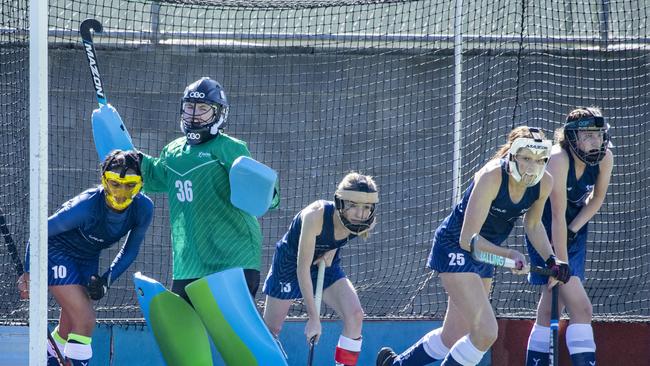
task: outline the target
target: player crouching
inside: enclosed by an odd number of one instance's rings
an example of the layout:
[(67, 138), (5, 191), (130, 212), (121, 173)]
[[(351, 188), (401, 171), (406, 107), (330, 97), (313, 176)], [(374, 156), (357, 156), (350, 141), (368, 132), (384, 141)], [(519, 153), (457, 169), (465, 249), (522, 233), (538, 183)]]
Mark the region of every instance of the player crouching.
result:
[(326, 261), (322, 300), (343, 319), (343, 330), (338, 342), (335, 352), (336, 365), (356, 365), (361, 350), (363, 311), (357, 293), (341, 267), (340, 248), (358, 236), (367, 238), (375, 223), (375, 206), (378, 201), (377, 187), (372, 177), (352, 172), (346, 175), (338, 186), (334, 202), (322, 200), (315, 201), (299, 212), (292, 221), (288, 230), (281, 240), (277, 243), (272, 265), (264, 285), (263, 292), (267, 295), (264, 313), (264, 319), (272, 334), (277, 337), (294, 299), (302, 298), (309, 318), (305, 327), (305, 335), (308, 342), (313, 338), (317, 342), (322, 330), (313, 295), (318, 269), (317, 262)]

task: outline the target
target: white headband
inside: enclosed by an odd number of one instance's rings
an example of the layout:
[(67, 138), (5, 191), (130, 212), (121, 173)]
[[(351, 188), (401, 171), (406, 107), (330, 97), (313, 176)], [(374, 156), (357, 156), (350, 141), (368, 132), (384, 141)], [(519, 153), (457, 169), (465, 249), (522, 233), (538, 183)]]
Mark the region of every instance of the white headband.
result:
[(343, 200), (350, 201), (358, 203), (378, 203), (378, 192), (363, 192), (351, 190), (336, 190), (335, 195), (339, 197), (339, 198)]

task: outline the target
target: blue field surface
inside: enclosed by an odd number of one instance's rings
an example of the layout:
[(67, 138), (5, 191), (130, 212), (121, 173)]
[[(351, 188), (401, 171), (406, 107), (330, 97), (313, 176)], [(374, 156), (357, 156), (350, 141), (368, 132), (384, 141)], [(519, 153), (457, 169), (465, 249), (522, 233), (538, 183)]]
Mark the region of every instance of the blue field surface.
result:
[[(128, 366), (160, 364), (160, 357), (152, 335), (148, 328), (140, 326), (113, 325), (98, 325), (93, 338), (93, 366), (109, 366), (113, 365)], [(365, 321), (363, 332), (364, 342), (358, 366), (374, 366), (376, 353), (382, 346), (391, 346), (397, 351), (402, 351), (430, 330), (440, 326), (440, 321), (408, 320), (404, 321)], [(28, 328), (23, 326), (0, 326), (0, 366), (28, 366)], [(286, 322), (280, 338), (289, 358), (288, 362), (290, 366), (305, 366), (308, 355), (308, 347), (303, 333), (305, 321), (301, 320), (290, 320)], [(323, 335), (316, 348), (314, 366), (334, 365), (333, 355), (342, 326), (340, 321), (332, 321), (324, 320), (323, 325)], [(480, 366), (489, 366), (490, 353), (487, 353)], [(111, 357), (111, 337), (113, 342), (112, 360)], [(220, 361), (216, 361), (215, 366), (224, 364)]]

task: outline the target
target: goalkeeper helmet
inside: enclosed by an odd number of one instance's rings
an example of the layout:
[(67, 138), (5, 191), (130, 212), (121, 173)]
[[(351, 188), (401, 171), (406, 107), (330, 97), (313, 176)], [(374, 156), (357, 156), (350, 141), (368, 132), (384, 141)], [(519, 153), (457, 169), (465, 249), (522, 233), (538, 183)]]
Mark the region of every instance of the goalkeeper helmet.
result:
[(204, 77), (187, 86), (184, 92), (181, 102), (181, 111), (180, 127), (187, 139), (188, 144), (193, 145), (199, 144), (210, 140), (217, 136), (222, 125), (226, 122), (229, 109), (229, 104), (224, 89), (218, 82), (207, 77)]
[[(581, 161), (591, 166), (599, 164), (606, 154), (607, 148), (611, 146), (609, 130), (609, 126), (605, 121), (599, 109), (590, 107), (588, 108), (579, 108), (571, 112), (567, 118), (564, 128), (564, 138), (568, 143), (571, 150)], [(589, 141), (580, 141), (588, 138), (593, 138), (597, 139), (597, 145), (595, 146)]]
[(132, 203), (133, 199), (140, 191), (142, 187), (142, 179), (140, 167), (140, 161), (136, 152), (130, 151), (113, 150), (106, 158), (101, 166), (102, 172), (102, 183), (104, 190), (106, 201), (109, 207), (118, 211), (123, 211)]
[[(378, 201), (378, 193), (375, 182), (371, 177), (352, 172), (346, 175), (339, 185), (335, 193), (335, 207), (339, 213), (339, 217), (343, 225), (353, 234), (367, 237), (369, 231), (373, 226), (375, 219), (375, 208)], [(369, 214), (361, 220), (357, 220), (348, 216), (348, 211), (355, 206), (369, 206)]]

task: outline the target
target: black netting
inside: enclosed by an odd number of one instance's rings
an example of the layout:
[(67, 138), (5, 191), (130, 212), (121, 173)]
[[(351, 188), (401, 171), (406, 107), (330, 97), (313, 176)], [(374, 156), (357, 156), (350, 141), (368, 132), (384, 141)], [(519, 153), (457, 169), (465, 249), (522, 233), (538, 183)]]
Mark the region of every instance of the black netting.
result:
[[(368, 317), (443, 317), (447, 299), (437, 277), (424, 268), (434, 230), (453, 206), (454, 92), (455, 74), (461, 75), (461, 179), (463, 190), (472, 175), (494, 152), (512, 126), (529, 123), (550, 131), (560, 126), (566, 113), (575, 106), (600, 106), (613, 128), (616, 162), (606, 202), (591, 223), (585, 286), (592, 300), (596, 318), (646, 318), (650, 315), (648, 195), (648, 148), (649, 36), (646, 24), (650, 7), (641, 2), (489, 1), (474, 1), (464, 5), (462, 21), (462, 65), (454, 65), (454, 1), (293, 1), (271, 2), (227, 1), (161, 2), (116, 0), (98, 1), (49, 1), (50, 48), (49, 69), (50, 156), (50, 212), (70, 197), (98, 182), (98, 164), (91, 137), (90, 116), (96, 104), (78, 29), (81, 20), (92, 17), (102, 22), (106, 32), (94, 36), (107, 99), (119, 111), (138, 148), (154, 156), (179, 133), (179, 100), (186, 84), (207, 75), (222, 82), (232, 103), (226, 132), (248, 142), (253, 157), (278, 170), (283, 194), (282, 207), (261, 219), (264, 241), (263, 276), (269, 268), (274, 246), (297, 211), (318, 198), (330, 198), (338, 180), (351, 169), (375, 176), (381, 191), (376, 232), (368, 241), (356, 241), (343, 250), (344, 268), (357, 289)], [(22, 254), (27, 235), (27, 172), (28, 123), (26, 6), (14, 0), (3, 2), (0, 48), (1, 204)], [(170, 235), (166, 197), (155, 194), (156, 215), (138, 259), (98, 305), (98, 319), (141, 319), (130, 277), (136, 269), (169, 285), (171, 281)], [(498, 270), (491, 299), (498, 316), (533, 316), (537, 293), (523, 279)], [(0, 251), (0, 319), (26, 319), (25, 309), (14, 291), (15, 272), (6, 251)], [(520, 228), (505, 244), (524, 250)], [(103, 267), (115, 256), (116, 248), (103, 255)], [(290, 314), (303, 314), (299, 305)]]

